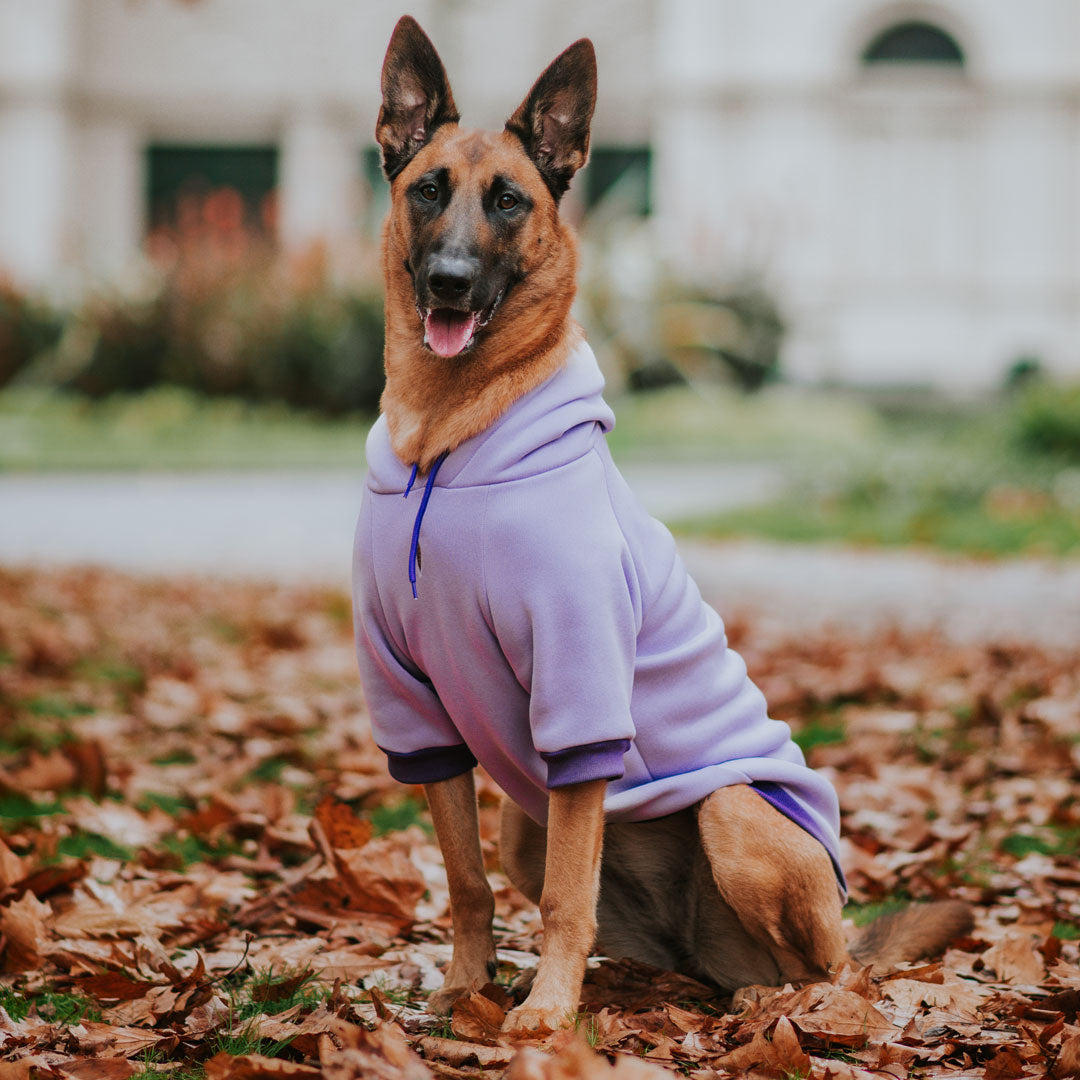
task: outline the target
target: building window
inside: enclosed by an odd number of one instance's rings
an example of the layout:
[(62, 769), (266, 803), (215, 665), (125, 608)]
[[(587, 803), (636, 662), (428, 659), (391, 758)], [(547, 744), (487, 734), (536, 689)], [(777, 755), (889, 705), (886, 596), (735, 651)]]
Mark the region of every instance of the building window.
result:
[(592, 148), (588, 166), (584, 174), (584, 195), (586, 207), (591, 209), (604, 200), (611, 199), (624, 205), (629, 212), (638, 216), (647, 216), (651, 211), (651, 152), (649, 147), (609, 147)]
[(147, 153), (148, 221), (151, 235), (209, 229), (216, 232), (242, 232), (273, 239), (276, 232), (275, 196), (278, 172), (278, 152), (275, 146), (158, 145), (149, 146)]
[(924, 22), (910, 21), (891, 26), (876, 36), (863, 52), (862, 60), (865, 65), (900, 63), (910, 63), (964, 66), (964, 54), (955, 39), (940, 28)]

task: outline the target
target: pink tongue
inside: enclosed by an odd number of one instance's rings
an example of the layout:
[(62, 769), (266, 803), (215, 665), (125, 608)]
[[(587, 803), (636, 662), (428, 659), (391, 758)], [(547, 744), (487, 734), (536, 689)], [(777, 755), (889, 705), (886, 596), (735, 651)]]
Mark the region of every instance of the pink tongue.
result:
[(474, 313), (457, 311), (450, 309), (434, 309), (427, 314), (425, 322), (425, 342), (437, 354), (444, 357), (451, 357), (461, 352), (471, 339), (477, 319)]

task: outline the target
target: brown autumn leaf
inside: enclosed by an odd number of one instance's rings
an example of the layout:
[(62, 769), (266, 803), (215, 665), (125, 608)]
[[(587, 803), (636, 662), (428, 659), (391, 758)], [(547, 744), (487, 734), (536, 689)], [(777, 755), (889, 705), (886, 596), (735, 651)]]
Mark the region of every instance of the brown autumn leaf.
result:
[(74, 1080), (124, 1080), (140, 1071), (140, 1067), (124, 1058), (92, 1058), (76, 1059), (58, 1063), (55, 1068), (60, 1076)]
[(323, 1080), (433, 1080), (435, 1074), (410, 1047), (402, 1032), (392, 1024), (379, 1021), (369, 1030), (340, 1021), (333, 1032), (322, 1036), (319, 1043), (319, 1061)]
[(472, 992), (459, 999), (453, 1006), (451, 1029), (457, 1039), (494, 1046), (500, 1041), (500, 1029), (507, 1012), (483, 993)]
[(1018, 1080), (1027, 1074), (1027, 1065), (1015, 1048), (1010, 1046), (1004, 1046), (999, 1048), (987, 1064), (983, 1073), (983, 1080)]
[[(98, 743), (108, 753), (110, 799), (64, 798), (65, 810), (22, 821), (5, 818), (3, 839), (24, 873), (3, 895), (2, 913), (28, 892), (50, 902), (37, 965), (3, 980), (15, 997), (74, 992), (101, 1010), (101, 1026), (53, 1024), (48, 1001), (20, 1022), (0, 1013), (2, 1054), (31, 1054), (42, 1080), (63, 1080), (62, 1064), (90, 1068), (88, 1045), (112, 1054), (152, 1037), (165, 1073), (192, 1055), (205, 1058), (221, 1029), (234, 1030), (224, 986), (251, 1001), (251, 972), (314, 970), (327, 993), (339, 976), (350, 988), (325, 1009), (306, 1004), (255, 1021), (258, 1030), (308, 1056), (321, 1052), (338, 1080), (478, 1077), (503, 1080), (514, 1049), (429, 1036), (423, 1001), (450, 956), (450, 926), (438, 850), (415, 830), (387, 834), (398, 855), (418, 870), (430, 892), (387, 913), (368, 910), (351, 869), (367, 857), (360, 846), (341, 865), (321, 823), (298, 810), (315, 786), (373, 807), (402, 796), (372, 738), (355, 674), (346, 597), (330, 591), (278, 586), (136, 580), (100, 571), (15, 573), (0, 569), (1, 688), (19, 723), (44, 723), (19, 704), (47, 698), (88, 702), (96, 711), (64, 720), (65, 745)], [(1013, 855), (1003, 841), (1019, 833), (1054, 843), (1080, 825), (1080, 751), (1067, 735), (1080, 693), (1080, 651), (1015, 644), (965, 645), (893, 629), (798, 636), (757, 615), (727, 625), (777, 715), (798, 727), (822, 705), (849, 737), (810, 750), (812, 760), (831, 769), (844, 822), (843, 860), (854, 899), (961, 896), (978, 907), (978, 930), (940, 956), (887, 977), (868, 969), (836, 975), (836, 989), (854, 994), (893, 1024), (891, 1038), (865, 1046), (799, 1033), (814, 1079), (934, 1080), (1016, 1067), (1013, 1050), (1033, 1077), (1055, 1065), (1068, 1074), (1080, 978), (1080, 862), (1074, 853)], [(564, 1077), (680, 1067), (705, 1080), (721, 1056), (761, 1033), (767, 1040), (785, 1014), (795, 1030), (828, 1019), (832, 992), (774, 988), (741, 995), (742, 1014), (706, 986), (632, 962), (590, 962), (583, 998), (595, 1008), (581, 1022), (601, 1053), (565, 1060), (563, 1032), (546, 1041), (551, 1056), (523, 1054), (521, 1062)], [(522, 971), (534, 966), (542, 927), (535, 908), (505, 885), (495, 890), (502, 965)], [(984, 958), (1008, 934), (1031, 937), (1048, 973), (1042, 983), (1008, 982)], [(57, 863), (60, 845), (104, 828), (124, 847), (145, 830), (136, 861), (84, 855)], [(377, 999), (400, 1051), (408, 1033), (426, 1062), (355, 1041), (357, 1029), (336, 1014), (372, 1023)], [(480, 777), (482, 837), (488, 868), (497, 874), (498, 793)], [(73, 675), (79, 659), (112, 656), (141, 677), (114, 685)], [(190, 805), (212, 810), (197, 843), (176, 824)], [(827, 1042), (844, 1049), (844, 1060), (813, 1056)], [(194, 950), (207, 959), (200, 977)], [(312, 836), (324, 837), (314, 858)]]
[(45, 1063), (39, 1058), (36, 1056), (14, 1061), (0, 1062), (0, 1080), (30, 1080), (31, 1070)]
[(1039, 939), (1023, 932), (1010, 931), (996, 944), (982, 954), (983, 963), (1003, 982), (1022, 985), (1039, 985), (1046, 976), (1045, 962), (1038, 949)]
[(800, 990), (789, 1004), (787, 1014), (794, 1025), (805, 1034), (817, 1036), (829, 1042), (855, 1047), (876, 1044), (896, 1038), (900, 1031), (879, 1010), (859, 994), (825, 983), (817, 983)]
[(1074, 1034), (1063, 1042), (1050, 1073), (1056, 1080), (1074, 1080), (1080, 1076), (1080, 1034)]
[(809, 1075), (811, 1064), (810, 1057), (802, 1049), (792, 1023), (785, 1017), (781, 1017), (777, 1022), (770, 1041), (762, 1032), (756, 1033), (751, 1042), (719, 1058), (716, 1063), (725, 1069), (745, 1071), (758, 1068), (769, 1076), (786, 1077), (796, 1073), (804, 1076)]
[(205, 1073), (207, 1080), (317, 1080), (323, 1075), (316, 1067), (256, 1054), (250, 1054), (235, 1057), (222, 1052), (209, 1059), (205, 1064)]
[(79, 977), (74, 980), (78, 992), (105, 1002), (128, 1001), (143, 997), (147, 992), (162, 984), (134, 978), (125, 971), (103, 971), (99, 973)]
[(339, 849), (356, 849), (365, 847), (372, 838), (373, 827), (370, 821), (359, 818), (348, 804), (327, 795), (322, 798), (315, 808), (314, 813), (315, 818), (320, 824), (331, 847)]
[(25, 874), (22, 859), (14, 853), (10, 849), (0, 836), (0, 893), (8, 887), (22, 880)]
[(108, 777), (108, 769), (103, 748), (98, 739), (76, 740), (64, 745), (61, 750), (71, 763), (75, 772), (75, 785), (96, 799), (101, 799), (106, 793)]
[(624, 1055), (618, 1055), (613, 1063), (591, 1049), (580, 1034), (564, 1031), (556, 1034), (551, 1040), (554, 1053), (549, 1055), (530, 1047), (523, 1048), (516, 1053), (505, 1075), (505, 1080), (669, 1080), (672, 1074), (657, 1065)]
[(406, 853), (400, 842), (394, 836), (385, 836), (373, 840), (361, 849), (334, 849), (335, 866), (353, 902), (352, 906), (362, 911), (385, 914), (407, 921), (414, 917), (416, 904), (427, 888), (422, 874)]
[(161, 1033), (139, 1028), (86, 1020), (82, 1020), (72, 1034), (73, 1040), (79, 1050), (98, 1057), (115, 1058), (128, 1058), (141, 1053), (161, 1042), (163, 1038)]
[(443, 1062), (458, 1068), (475, 1064), (484, 1069), (507, 1065), (515, 1055), (514, 1049), (505, 1045), (492, 1045), (436, 1036), (422, 1036), (413, 1044), (426, 1060)]
[(3, 956), (4, 964), (3, 970), (9, 972), (25, 971), (38, 967), (42, 959), (42, 950), (48, 936), (47, 925), (52, 919), (53, 913), (49, 903), (39, 901), (32, 893), (28, 893), (0, 911), (0, 936), (7, 941)]

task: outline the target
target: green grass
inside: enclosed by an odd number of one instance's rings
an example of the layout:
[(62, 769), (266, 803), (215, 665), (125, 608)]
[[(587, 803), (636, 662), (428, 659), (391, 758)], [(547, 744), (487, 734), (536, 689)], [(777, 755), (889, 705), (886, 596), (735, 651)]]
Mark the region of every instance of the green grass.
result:
[(749, 397), (726, 387), (707, 384), (691, 388), (675, 387), (647, 394), (628, 395), (610, 399), (618, 421), (608, 440), (613, 456), (620, 460), (653, 460), (686, 461), (719, 460), (784, 462), (794, 457), (804, 461), (808, 453), (823, 460), (838, 454), (854, 453), (886, 436), (886, 425), (874, 409), (846, 394), (775, 386)]
[(32, 1007), (36, 1007), (39, 1015), (48, 1022), (70, 1025), (85, 1019), (95, 1021), (101, 1020), (101, 1013), (93, 1001), (77, 993), (59, 992), (47, 988), (38, 993), (25, 994), (9, 987), (0, 987), (0, 1005), (16, 1022), (26, 1019)]
[(1080, 516), (1055, 506), (1025, 519), (1003, 520), (990, 515), (982, 505), (958, 501), (950, 505), (932, 500), (918, 502), (893, 500), (886, 496), (873, 505), (845, 498), (814, 500), (793, 493), (775, 502), (677, 523), (675, 531), (683, 535), (712, 538), (754, 536), (787, 542), (839, 541), (876, 546), (924, 545), (960, 553), (998, 556), (1026, 552), (1063, 556), (1080, 551)]
[(862, 927), (870, 923), (880, 916), (904, 909), (910, 905), (910, 900), (901, 898), (891, 898), (886, 900), (864, 904), (852, 903), (847, 904), (844, 909), (844, 915), (851, 918), (856, 927)]
[(842, 723), (836, 718), (826, 718), (819, 720), (812, 720), (804, 725), (792, 734), (793, 740), (805, 754), (816, 746), (841, 743), (845, 740), (846, 732)]
[[(771, 502), (675, 523), (679, 533), (708, 538), (752, 536), (791, 542), (838, 541), (877, 545), (924, 545), (960, 552), (994, 556), (1025, 552), (1062, 556), (1080, 552), (1080, 466), (1054, 442), (1032, 440), (1031, 398), (1007, 396), (960, 408), (926, 394), (872, 398), (849, 391), (774, 386), (750, 397), (714, 384), (611, 398), (618, 420), (608, 440), (616, 460), (746, 462), (773, 464), (789, 481), (788, 493)], [(161, 387), (139, 395), (95, 401), (28, 388), (0, 392), (0, 470), (100, 469), (341, 468), (360, 472), (370, 417), (329, 420), (279, 406), (201, 398), (177, 387)], [(137, 687), (137, 673), (102, 662), (84, 672), (89, 678)], [(240, 631), (223, 625), (221, 632), (226, 641)]]
[(61, 856), (83, 859), (95, 856), (116, 860), (129, 861), (134, 857), (134, 852), (129, 848), (97, 834), (84, 832), (78, 832), (60, 839), (56, 853)]
[(161, 810), (173, 817), (178, 816), (193, 809), (194, 804), (191, 798), (172, 794), (155, 792), (145, 792), (139, 798), (136, 807), (141, 813), (146, 813), (153, 808)]
[(81, 397), (29, 388), (9, 389), (0, 394), (0, 471), (27, 471), (116, 469), (127, 470), (178, 470), (232, 468), (340, 467), (361, 470), (364, 466), (364, 440), (371, 420), (353, 417), (330, 421), (276, 405), (254, 405), (230, 399), (206, 399), (178, 387), (161, 387), (142, 394), (90, 401)]
[(1034, 853), (1049, 855), (1065, 855), (1074, 853), (1080, 844), (1080, 828), (1067, 826), (1056, 826), (1050, 825), (1036, 833), (1018, 833), (1007, 836), (1001, 840), (999, 846), (1001, 850), (1018, 858)]
[(240, 854), (242, 850), (240, 845), (230, 841), (224, 841), (215, 845), (189, 833), (181, 835), (165, 835), (158, 844), (172, 855), (183, 869), (193, 863), (206, 862), (213, 862), (227, 856)]
[(430, 833), (433, 829), (425, 818), (425, 805), (421, 801), (407, 797), (396, 802), (374, 807), (367, 814), (372, 824), (376, 836), (389, 832), (402, 830), (416, 824)]
[(35, 818), (57, 814), (65, 812), (62, 802), (46, 800), (37, 801), (18, 794), (7, 794), (0, 797), (0, 820), (7, 819), (18, 822), (31, 820)]

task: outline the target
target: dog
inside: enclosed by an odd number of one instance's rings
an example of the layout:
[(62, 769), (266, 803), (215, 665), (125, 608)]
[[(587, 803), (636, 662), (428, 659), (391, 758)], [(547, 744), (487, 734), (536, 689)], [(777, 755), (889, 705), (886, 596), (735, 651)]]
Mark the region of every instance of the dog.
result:
[(542, 912), (544, 943), (528, 997), (506, 1016), (507, 1032), (546, 1032), (568, 1023), (577, 1007), (587, 959), (592, 948), (690, 974), (727, 989), (820, 979), (845, 960), (881, 964), (928, 955), (971, 926), (967, 906), (949, 901), (910, 909), (872, 924), (849, 948), (840, 924), (844, 885), (837, 859), (838, 804), (830, 784), (807, 767), (786, 726), (768, 718), (764, 700), (677, 556), (671, 534), (642, 510), (612, 464), (604, 436), (615, 421), (601, 395), (603, 380), (571, 312), (578, 256), (574, 236), (559, 214), (559, 200), (587, 158), (596, 91), (596, 56), (587, 38), (572, 44), (545, 70), (500, 132), (463, 130), (442, 61), (419, 25), (407, 15), (395, 26), (382, 69), (382, 104), (375, 130), (392, 196), (381, 244), (386, 288), (385, 391), (367, 446), (369, 471), (354, 546), (354, 609), (358, 658), (376, 739), (396, 780), (423, 785), (448, 875), (453, 929), (453, 956), (429, 1008), (440, 1013), (494, 977), (493, 899), (482, 861), (472, 769), (479, 762), (504, 790), (499, 854), (508, 877)]

